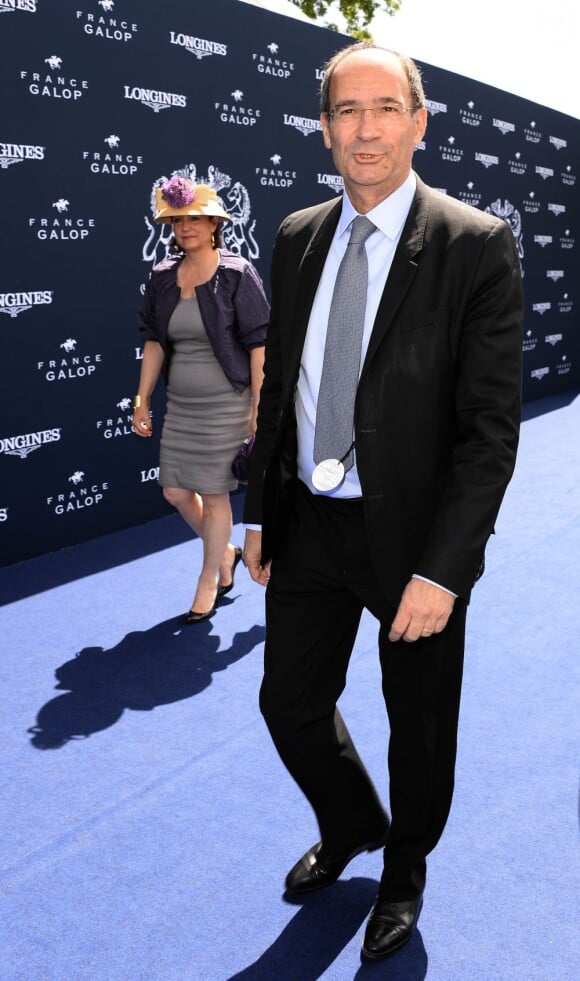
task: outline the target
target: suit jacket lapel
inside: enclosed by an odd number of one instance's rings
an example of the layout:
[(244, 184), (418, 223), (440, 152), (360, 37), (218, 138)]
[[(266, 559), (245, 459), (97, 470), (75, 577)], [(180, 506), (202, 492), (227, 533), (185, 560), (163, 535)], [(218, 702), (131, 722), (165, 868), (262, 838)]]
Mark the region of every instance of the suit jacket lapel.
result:
[(417, 267), (416, 257), (423, 249), (429, 206), (429, 190), (417, 176), (417, 190), (400, 238), (378, 308), (361, 375), (361, 379), (390, 327), (414, 279)]
[(296, 300), (295, 313), (291, 323), (290, 346), (288, 352), (288, 377), (293, 387), (297, 375), (312, 306), (324, 265), (341, 212), (342, 198), (339, 198), (330, 209), (321, 213), (299, 265), (296, 281)]

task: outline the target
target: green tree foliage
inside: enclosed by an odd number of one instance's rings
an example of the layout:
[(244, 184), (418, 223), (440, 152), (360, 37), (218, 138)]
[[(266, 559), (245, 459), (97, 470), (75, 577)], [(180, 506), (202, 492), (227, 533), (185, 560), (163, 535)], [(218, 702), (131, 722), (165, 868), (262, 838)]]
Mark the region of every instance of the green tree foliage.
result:
[[(340, 13), (345, 22), (347, 32), (360, 40), (367, 40), (372, 39), (370, 33), (367, 29), (378, 10), (393, 15), (402, 7), (402, 0), (290, 0), (297, 6), (309, 17), (315, 20), (326, 17), (327, 13), (332, 14), (333, 10)], [(334, 30), (340, 30), (335, 23), (326, 22), (324, 26)]]

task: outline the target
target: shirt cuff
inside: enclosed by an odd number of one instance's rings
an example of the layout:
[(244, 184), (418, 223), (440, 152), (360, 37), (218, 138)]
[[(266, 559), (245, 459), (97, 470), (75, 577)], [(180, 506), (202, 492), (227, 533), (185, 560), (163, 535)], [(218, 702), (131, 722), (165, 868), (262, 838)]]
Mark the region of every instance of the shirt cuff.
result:
[(438, 583), (417, 574), (413, 574), (412, 578), (420, 580), (431, 584), (441, 589), (448, 594), (457, 599), (457, 594)]
[(251, 530), (261, 532), (262, 530), (262, 526), (258, 524), (244, 524), (245, 529), (247, 530)]

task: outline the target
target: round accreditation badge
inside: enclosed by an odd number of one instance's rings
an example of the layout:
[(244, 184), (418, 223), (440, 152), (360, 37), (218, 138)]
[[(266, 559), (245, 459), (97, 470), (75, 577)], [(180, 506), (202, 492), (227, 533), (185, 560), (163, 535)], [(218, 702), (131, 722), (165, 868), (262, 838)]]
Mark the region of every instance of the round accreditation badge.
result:
[(312, 474), (312, 482), (314, 487), (320, 492), (333, 490), (341, 484), (345, 475), (345, 469), (343, 463), (336, 459), (326, 459), (317, 464)]

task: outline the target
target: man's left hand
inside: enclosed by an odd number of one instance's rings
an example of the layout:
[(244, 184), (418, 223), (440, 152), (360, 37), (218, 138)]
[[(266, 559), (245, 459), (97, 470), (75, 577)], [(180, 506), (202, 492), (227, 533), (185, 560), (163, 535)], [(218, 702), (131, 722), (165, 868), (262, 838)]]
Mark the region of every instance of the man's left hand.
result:
[(405, 588), (395, 617), (391, 625), (389, 640), (394, 642), (401, 639), (412, 643), (420, 638), (426, 638), (435, 633), (440, 633), (445, 627), (453, 608), (455, 597), (434, 584), (418, 579), (411, 579)]
[(243, 560), (252, 579), (259, 584), (266, 587), (270, 578), (271, 561), (263, 565), (261, 563), (261, 546), (262, 536), (261, 531), (253, 529), (246, 529), (243, 553)]

